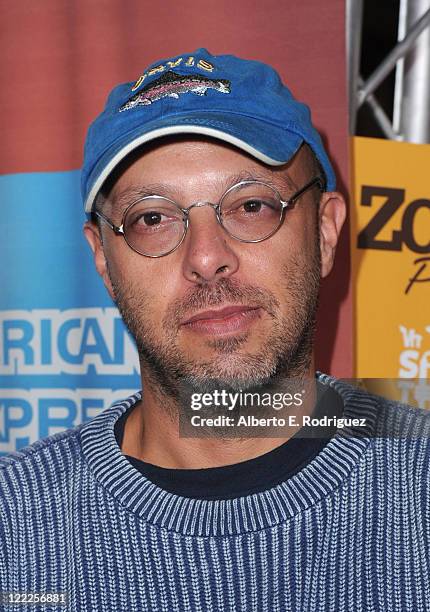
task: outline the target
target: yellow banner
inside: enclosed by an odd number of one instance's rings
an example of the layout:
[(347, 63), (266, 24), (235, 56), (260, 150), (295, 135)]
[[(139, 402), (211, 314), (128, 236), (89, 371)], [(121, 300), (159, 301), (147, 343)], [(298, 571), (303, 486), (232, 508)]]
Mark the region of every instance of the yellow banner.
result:
[(352, 141), (352, 192), (351, 213), (353, 286), (355, 291), (355, 369), (357, 377), (370, 377), (412, 379), (430, 379), (430, 145), (420, 145), (377, 139), (354, 137)]

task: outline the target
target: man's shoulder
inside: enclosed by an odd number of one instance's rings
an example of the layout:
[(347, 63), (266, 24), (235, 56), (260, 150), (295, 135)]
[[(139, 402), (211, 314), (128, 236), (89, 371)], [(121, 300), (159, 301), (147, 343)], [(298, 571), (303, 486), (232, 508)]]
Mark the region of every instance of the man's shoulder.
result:
[(377, 427), (376, 434), (406, 438), (419, 438), (430, 442), (430, 410), (414, 406), (376, 394), (365, 392), (374, 399), (377, 405)]
[(355, 404), (366, 405), (373, 405), (380, 420), (390, 415), (398, 419), (402, 419), (412, 423), (421, 423), (425, 426), (430, 426), (430, 410), (418, 407), (387, 397), (367, 388), (361, 379), (345, 379), (337, 378), (333, 376), (319, 373), (319, 381), (323, 384), (327, 385), (337, 391), (341, 396), (344, 401), (351, 401)]
[(345, 416), (365, 417), (371, 426), (364, 431), (372, 437), (387, 442), (397, 440), (413, 440), (430, 455), (430, 410), (414, 406), (394, 399), (388, 398), (374, 391), (372, 387), (368, 390), (359, 380), (343, 379), (338, 379), (332, 376), (320, 375), (319, 380), (324, 384), (328, 385), (338, 392), (342, 398), (345, 409)]
[(65, 469), (68, 463), (73, 463), (73, 458), (79, 456), (79, 435), (84, 423), (74, 427), (38, 440), (27, 446), (0, 457), (0, 486), (4, 480), (25, 475), (32, 471), (32, 467), (37, 465), (39, 470), (44, 468), (48, 468), (54, 464), (57, 470)]
[(380, 460), (384, 460), (391, 470), (405, 470), (410, 478), (414, 474), (418, 476), (421, 483), (425, 481), (430, 484), (430, 410), (398, 401), (364, 389), (358, 389), (357, 393), (361, 400), (363, 406), (373, 406), (375, 417), (371, 436), (373, 441), (372, 447)]
[(37, 516), (43, 521), (44, 515), (55, 507), (67, 507), (70, 503), (71, 492), (76, 491), (76, 487), (71, 486), (72, 481), (78, 481), (82, 471), (83, 462), (79, 439), (79, 435), (82, 425), (76, 427), (39, 440), (30, 445), (0, 458), (0, 539), (8, 534), (9, 538), (16, 537), (16, 529), (14, 535), (10, 532), (11, 526), (22, 521), (28, 521), (33, 524)]
[(139, 392), (131, 396), (116, 402), (102, 411), (92, 419), (67, 430), (57, 433), (36, 441), (30, 445), (0, 457), (0, 486), (15, 479), (25, 480), (33, 477), (36, 473), (40, 475), (47, 472), (57, 473), (70, 472), (76, 468), (78, 463), (83, 460), (82, 437), (86, 431), (106, 430), (110, 422), (113, 429), (113, 423), (122, 413), (133, 405), (141, 396)]

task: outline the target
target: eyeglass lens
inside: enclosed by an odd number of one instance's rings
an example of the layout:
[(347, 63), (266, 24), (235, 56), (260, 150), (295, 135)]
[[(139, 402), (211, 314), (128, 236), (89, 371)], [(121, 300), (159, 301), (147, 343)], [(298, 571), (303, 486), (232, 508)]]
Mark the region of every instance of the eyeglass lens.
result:
[[(223, 226), (231, 236), (244, 241), (255, 241), (264, 239), (275, 231), (279, 225), (282, 217), (282, 206), (278, 193), (269, 186), (255, 182), (244, 182), (229, 190), (223, 197), (220, 203), (220, 219)], [(131, 247), (140, 253), (153, 256), (160, 256), (173, 250), (182, 241), (186, 228), (185, 217), (179, 208), (173, 201), (159, 196), (149, 197), (136, 202), (128, 211), (124, 223), (124, 232), (126, 240)]]
[(129, 209), (124, 221), (124, 233), (126, 241), (133, 249), (142, 254), (153, 256), (166, 254), (175, 248), (182, 240), (185, 230), (185, 225), (183, 215), (179, 208), (172, 202), (161, 197), (150, 197), (137, 202)]

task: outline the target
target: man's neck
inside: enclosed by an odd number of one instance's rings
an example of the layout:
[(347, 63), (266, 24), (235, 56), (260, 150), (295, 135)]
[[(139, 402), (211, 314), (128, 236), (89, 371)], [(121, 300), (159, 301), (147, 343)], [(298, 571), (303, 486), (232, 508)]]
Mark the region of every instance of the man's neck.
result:
[[(234, 438), (216, 437), (181, 437), (179, 429), (179, 410), (164, 404), (159, 393), (153, 391), (142, 375), (144, 394), (141, 402), (135, 408), (126, 422), (122, 447), (122, 453), (161, 467), (177, 469), (194, 469), (216, 467), (242, 462), (262, 455), (281, 445), (297, 433), (297, 426), (287, 424), (283, 428), (267, 429), (267, 436)], [(316, 401), (315, 374), (310, 370), (306, 375), (306, 380), (310, 381), (302, 405), (294, 410), (298, 423), (302, 423), (302, 416), (312, 414)], [(275, 417), (277, 412), (273, 411)]]

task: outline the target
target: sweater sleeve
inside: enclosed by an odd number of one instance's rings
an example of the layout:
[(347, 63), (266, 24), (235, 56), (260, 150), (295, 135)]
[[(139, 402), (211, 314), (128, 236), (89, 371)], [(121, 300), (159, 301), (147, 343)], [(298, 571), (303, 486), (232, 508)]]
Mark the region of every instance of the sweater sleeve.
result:
[(2, 475), (0, 471), (0, 598), (2, 592), (9, 590), (9, 581), (7, 573), (7, 568), (9, 567), (8, 558), (8, 550), (11, 545), (10, 539), (6, 536), (9, 531), (8, 524), (8, 511), (5, 502), (5, 496)]

